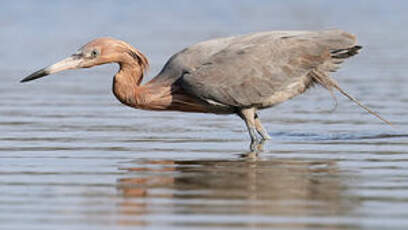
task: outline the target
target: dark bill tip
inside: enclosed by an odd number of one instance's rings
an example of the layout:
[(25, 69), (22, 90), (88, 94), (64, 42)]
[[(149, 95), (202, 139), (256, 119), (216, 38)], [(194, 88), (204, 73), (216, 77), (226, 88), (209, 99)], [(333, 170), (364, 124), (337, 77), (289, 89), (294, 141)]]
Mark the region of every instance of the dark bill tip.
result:
[(49, 73), (46, 69), (42, 69), (38, 71), (37, 71), (26, 77), (20, 81), (21, 83), (37, 79), (45, 76), (49, 74)]

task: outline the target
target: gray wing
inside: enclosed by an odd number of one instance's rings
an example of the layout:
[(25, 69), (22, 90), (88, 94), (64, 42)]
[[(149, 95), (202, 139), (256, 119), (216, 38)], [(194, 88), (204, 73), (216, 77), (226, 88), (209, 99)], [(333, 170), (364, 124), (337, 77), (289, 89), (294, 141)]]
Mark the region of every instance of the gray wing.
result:
[(332, 52), (340, 52), (351, 47), (355, 44), (354, 36), (339, 30), (328, 30), (315, 32), (301, 31), (281, 31), (257, 33), (243, 36), (226, 38), (199, 43), (183, 51), (174, 57), (165, 68), (165, 72), (177, 71), (183, 76), (177, 81), (185, 91), (210, 103), (215, 103), (227, 106), (248, 107), (264, 104), (272, 95), (279, 93), (288, 93), (288, 98), (303, 92), (299, 82), (304, 81), (309, 72), (318, 68), (323, 71), (334, 71), (341, 59), (333, 59)]

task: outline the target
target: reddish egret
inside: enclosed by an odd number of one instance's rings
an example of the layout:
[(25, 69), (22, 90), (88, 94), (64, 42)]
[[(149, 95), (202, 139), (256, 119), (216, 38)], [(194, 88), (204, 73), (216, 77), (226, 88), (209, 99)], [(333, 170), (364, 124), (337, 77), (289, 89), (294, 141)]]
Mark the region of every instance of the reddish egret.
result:
[(224, 114), (236, 114), (244, 120), (249, 132), (252, 142), (257, 141), (256, 132), (264, 139), (270, 138), (260, 121), (257, 110), (268, 108), (276, 105), (302, 93), (313, 85), (318, 84), (326, 88), (332, 93), (334, 88), (366, 110), (388, 124), (391, 124), (376, 113), (366, 107), (341, 89), (334, 79), (328, 74), (337, 70), (345, 59), (357, 54), (361, 47), (356, 44), (356, 38), (351, 34), (338, 30), (325, 30), (323, 31), (277, 31), (256, 33), (247, 35), (215, 39), (198, 43), (177, 53), (171, 57), (162, 70), (155, 78), (145, 84), (141, 85), (144, 73), (148, 67), (148, 61), (142, 53), (125, 42), (111, 38), (98, 38), (88, 43), (71, 56), (36, 72), (23, 79), (22, 83), (61, 71), (70, 69), (87, 68), (108, 63), (118, 63), (120, 67), (113, 80), (113, 92), (119, 101), (126, 105), (136, 108), (150, 110), (164, 110)]

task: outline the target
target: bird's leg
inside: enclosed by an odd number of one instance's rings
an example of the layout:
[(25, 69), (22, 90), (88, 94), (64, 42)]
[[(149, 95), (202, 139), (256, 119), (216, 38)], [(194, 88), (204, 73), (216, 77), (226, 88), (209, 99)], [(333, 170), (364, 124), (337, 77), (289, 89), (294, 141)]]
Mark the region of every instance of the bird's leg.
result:
[(255, 127), (260, 136), (265, 140), (271, 139), (271, 138), (267, 132), (262, 125), (258, 115), (256, 112), (254, 116), (255, 123)]
[(252, 144), (257, 142), (256, 132), (255, 119), (255, 109), (253, 108), (247, 108), (245, 109), (241, 109), (238, 114), (245, 122), (251, 139), (251, 147), (252, 145)]

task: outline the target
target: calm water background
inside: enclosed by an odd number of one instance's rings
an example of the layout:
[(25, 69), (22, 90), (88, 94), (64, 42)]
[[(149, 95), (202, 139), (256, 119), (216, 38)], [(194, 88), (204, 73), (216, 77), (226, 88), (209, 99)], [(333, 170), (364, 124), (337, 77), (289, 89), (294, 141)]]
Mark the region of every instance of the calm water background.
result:
[[(1, 1), (0, 16), (0, 186), (0, 229), (255, 229), (408, 229), (408, 136), (408, 118), (407, 41), (408, 3), (403, 1), (229, 1)], [(118, 66), (107, 65), (87, 70), (69, 71), (26, 84), (18, 84), (19, 80), (33, 71), (66, 57), (89, 40), (102, 36), (111, 36), (128, 41), (149, 57), (152, 67), (147, 79), (152, 78), (173, 53), (196, 42), (212, 38), (265, 30), (335, 28), (355, 33), (364, 47), (361, 54), (348, 61), (335, 76), (345, 89), (396, 124), (391, 129), (339, 95), (339, 106), (334, 113), (327, 112), (333, 107), (333, 101), (325, 90), (317, 88), (277, 107), (260, 112), (262, 118), (273, 139), (263, 146), (264, 151), (257, 155), (248, 152), (249, 141), (243, 122), (234, 116), (223, 116), (135, 110), (121, 105), (111, 93), (111, 80)]]

